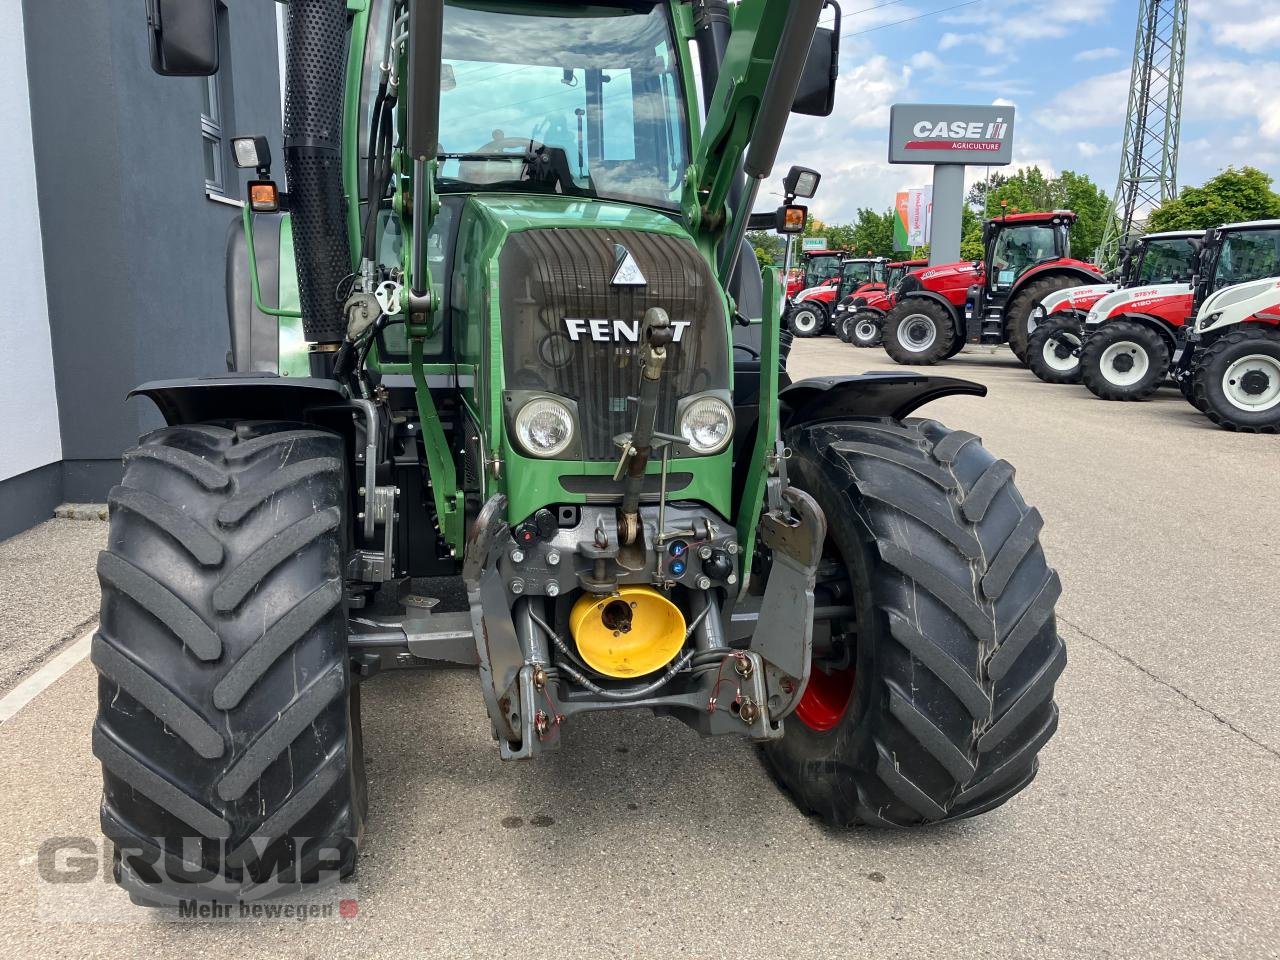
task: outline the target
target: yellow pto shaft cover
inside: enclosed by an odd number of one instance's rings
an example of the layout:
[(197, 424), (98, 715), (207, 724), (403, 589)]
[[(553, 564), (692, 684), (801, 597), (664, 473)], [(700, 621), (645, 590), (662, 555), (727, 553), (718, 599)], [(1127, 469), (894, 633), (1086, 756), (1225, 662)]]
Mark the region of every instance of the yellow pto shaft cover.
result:
[(686, 626), (684, 617), (678, 607), (653, 588), (641, 586), (628, 586), (611, 595), (584, 594), (575, 604), (570, 615), (570, 629), (579, 653), (588, 665), (603, 675), (619, 678), (631, 678), (649, 674), (670, 663), (684, 645)]

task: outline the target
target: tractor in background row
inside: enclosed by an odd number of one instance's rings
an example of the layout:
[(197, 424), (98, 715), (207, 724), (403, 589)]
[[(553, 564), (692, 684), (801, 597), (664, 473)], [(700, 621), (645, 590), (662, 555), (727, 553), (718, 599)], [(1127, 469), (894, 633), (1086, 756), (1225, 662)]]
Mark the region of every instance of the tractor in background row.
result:
[(833, 322), (836, 305), (868, 287), (884, 287), (887, 258), (846, 258), (841, 264), (839, 273), (814, 287), (803, 290), (792, 301), (787, 319), (788, 327), (795, 336), (808, 338), (835, 331)]
[(1079, 383), (1081, 378), (1080, 354), (1082, 350), (1084, 325), (1090, 311), (1104, 297), (1119, 291), (1140, 288), (1154, 297), (1156, 287), (1167, 293), (1178, 294), (1189, 290), (1205, 231), (1171, 231), (1146, 235), (1125, 246), (1121, 253), (1118, 282), (1070, 288), (1051, 294), (1036, 307), (1029, 323), (1027, 366), (1038, 378), (1047, 383)]
[(794, 299), (801, 291), (819, 286), (826, 281), (839, 275), (841, 264), (848, 255), (846, 251), (834, 249), (821, 249), (802, 251), (800, 266), (788, 272), (786, 279), (786, 297), (788, 301)]
[(1028, 321), (1035, 306), (1052, 293), (1076, 286), (1104, 283), (1106, 278), (1091, 264), (1071, 258), (1069, 230), (1077, 215), (1069, 210), (1031, 213), (1010, 213), (983, 223), (984, 259), (931, 267), (908, 275), (898, 287), (896, 303), (884, 319), (882, 344), (891, 358), (901, 364), (930, 365), (958, 354), (966, 342), (988, 344), (1007, 343), (1021, 362), (1026, 362)]
[[(1193, 283), (1138, 286), (1102, 297), (1086, 317), (1080, 354), (1081, 379), (1090, 392), (1101, 399), (1119, 401), (1147, 400), (1170, 375), (1174, 357), (1184, 346), (1194, 319), (1203, 314), (1211, 296), (1218, 302), (1220, 292), (1232, 303), (1237, 293), (1222, 293), (1228, 288), (1251, 281), (1260, 281), (1280, 273), (1274, 242), (1280, 230), (1272, 220), (1226, 225), (1201, 235), (1193, 269)], [(1192, 397), (1192, 367), (1188, 365), (1176, 380), (1189, 401)]]
[(841, 301), (836, 307), (833, 319), (833, 325), (841, 340), (859, 347), (874, 347), (881, 343), (881, 327), (884, 317), (896, 302), (896, 289), (908, 274), (927, 267), (928, 262), (924, 258), (890, 263), (886, 265), (884, 285), (868, 285)]

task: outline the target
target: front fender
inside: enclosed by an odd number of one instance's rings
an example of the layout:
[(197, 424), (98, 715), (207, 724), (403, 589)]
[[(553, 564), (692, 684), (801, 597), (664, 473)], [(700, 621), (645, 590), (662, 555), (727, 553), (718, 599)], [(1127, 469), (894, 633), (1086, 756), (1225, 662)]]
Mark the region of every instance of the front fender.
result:
[(944, 397), (956, 395), (986, 396), (987, 386), (956, 378), (887, 372), (869, 372), (860, 375), (816, 377), (798, 381), (785, 388), (779, 395), (781, 424), (784, 430), (798, 425), (853, 418), (878, 418), (903, 419), (925, 404)]
[(208, 377), (148, 382), (132, 390), (127, 397), (145, 396), (153, 402), (169, 425), (196, 423), (214, 420), (288, 420), (304, 422), (316, 419), (315, 411), (350, 404), (339, 384), (333, 380), (310, 378), (284, 378), (268, 373), (243, 373)]
[(946, 309), (952, 316), (959, 330), (963, 327), (962, 306), (958, 306), (940, 294), (929, 290), (920, 289), (910, 291), (898, 297), (895, 307), (905, 304), (914, 299), (925, 299), (937, 303)]

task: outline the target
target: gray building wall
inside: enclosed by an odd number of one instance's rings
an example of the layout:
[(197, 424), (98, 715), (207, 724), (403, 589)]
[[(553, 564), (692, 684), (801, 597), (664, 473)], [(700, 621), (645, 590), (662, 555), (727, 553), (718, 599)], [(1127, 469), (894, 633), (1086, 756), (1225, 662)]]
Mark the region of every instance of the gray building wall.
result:
[[(151, 73), (143, 0), (103, 3), (98, 0), (22, 0), (35, 162), (62, 461), (53, 481), (59, 485), (57, 501), (101, 501), (120, 475), (119, 455), (142, 434), (162, 422), (147, 400), (124, 400), (130, 388), (148, 380), (214, 374), (224, 371), (229, 342), (225, 308), (224, 265), (227, 226), (238, 210), (206, 198), (201, 128), (202, 78), (164, 78)], [(265, 133), (279, 153), (281, 123), (276, 4), (262, 0), (227, 0), (221, 88), (232, 95), (222, 105), (223, 136)], [(0, 538), (25, 526), (0, 491)], [(241, 199), (246, 178), (226, 162), (228, 195)], [(13, 495), (33, 478), (3, 480)]]

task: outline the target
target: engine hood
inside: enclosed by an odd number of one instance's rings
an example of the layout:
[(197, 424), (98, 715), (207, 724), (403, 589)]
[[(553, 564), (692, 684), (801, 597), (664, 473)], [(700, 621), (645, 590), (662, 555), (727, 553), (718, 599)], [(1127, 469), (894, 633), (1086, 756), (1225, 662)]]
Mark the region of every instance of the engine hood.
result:
[(927, 288), (938, 284), (945, 284), (949, 281), (968, 280), (975, 283), (983, 273), (981, 265), (976, 266), (971, 260), (941, 265), (912, 272)]
[(1062, 310), (1087, 310), (1105, 295), (1116, 292), (1117, 284), (1096, 284), (1072, 287), (1052, 293), (1041, 301), (1040, 305), (1046, 316)]
[(1169, 305), (1171, 300), (1184, 299), (1191, 296), (1191, 288), (1189, 284), (1158, 284), (1122, 289), (1106, 295), (1097, 301), (1091, 309), (1086, 320), (1086, 324), (1096, 324), (1121, 313), (1132, 311), (1150, 312), (1154, 309)]

